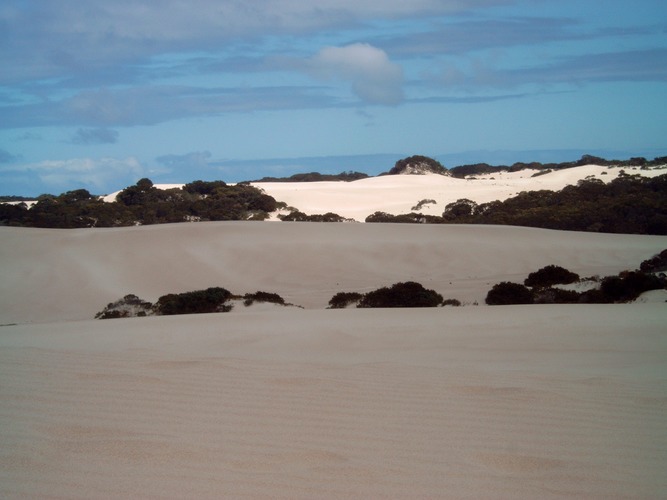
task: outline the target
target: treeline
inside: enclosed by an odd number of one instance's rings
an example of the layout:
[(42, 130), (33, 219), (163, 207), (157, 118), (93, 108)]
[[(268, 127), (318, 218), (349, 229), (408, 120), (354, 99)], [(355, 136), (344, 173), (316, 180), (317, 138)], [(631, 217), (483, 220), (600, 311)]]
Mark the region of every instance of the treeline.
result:
[(262, 182), (311, 182), (334, 181), (340, 181), (349, 182), (370, 177), (369, 175), (364, 173), (353, 171), (345, 171), (338, 174), (322, 174), (318, 172), (302, 173), (298, 173), (288, 177), (264, 177), (261, 179), (249, 182), (259, 183)]
[(277, 207), (276, 199), (247, 184), (228, 185), (222, 181), (195, 181), (182, 187), (164, 190), (156, 188), (150, 179), (144, 178), (120, 192), (114, 202), (107, 202), (83, 189), (67, 192), (57, 196), (43, 194), (29, 210), (25, 204), (12, 205), (0, 204), (0, 223), (7, 225), (50, 228), (110, 227), (196, 221), (247, 220), (265, 220)]
[(652, 178), (623, 174), (607, 184), (597, 179), (587, 179), (556, 192), (545, 190), (523, 192), (508, 200), (478, 204), (468, 199), (460, 199), (447, 205), (441, 217), (416, 213), (393, 215), (378, 211), (366, 218), (366, 222), (432, 223), (485, 224), (527, 226), (563, 230), (616, 233), (667, 235), (667, 174)]
[(469, 176), (480, 175), (504, 171), (513, 172), (527, 169), (542, 170), (558, 170), (587, 165), (611, 166), (616, 167), (643, 167), (647, 168), (657, 166), (667, 165), (667, 156), (657, 157), (652, 160), (648, 160), (643, 157), (634, 157), (627, 160), (608, 160), (600, 157), (589, 155), (584, 155), (578, 160), (574, 161), (557, 163), (526, 162), (517, 162), (509, 166), (505, 165), (493, 166), (486, 163), (478, 163), (459, 166), (449, 169), (449, 173), (454, 177), (463, 178)]

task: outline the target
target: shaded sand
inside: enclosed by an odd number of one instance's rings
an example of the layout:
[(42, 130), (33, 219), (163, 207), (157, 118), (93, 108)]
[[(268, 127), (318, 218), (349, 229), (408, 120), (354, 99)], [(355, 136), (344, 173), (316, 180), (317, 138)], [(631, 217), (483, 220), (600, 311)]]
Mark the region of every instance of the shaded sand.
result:
[(483, 303), (487, 292), (495, 284), (505, 280), (522, 282), (529, 273), (549, 264), (561, 265), (583, 276), (615, 274), (626, 269), (636, 269), (642, 261), (667, 248), (667, 236), (612, 235), (499, 226), (222, 222), (104, 229), (58, 230), (0, 227), (0, 324), (90, 319), (108, 304), (130, 293), (153, 302), (161, 295), (219, 286), (238, 294), (266, 291), (280, 294), (286, 301), (309, 308), (324, 308), (335, 293), (342, 291), (364, 292), (401, 281), (417, 281), (448, 298)]
[(667, 490), (667, 435), (664, 431), (667, 406), (667, 310), (662, 303), (609, 306), (529, 306), (396, 310), (294, 311), (7, 326), (0, 329), (0, 497), (5, 498), (519, 498), (661, 498)]

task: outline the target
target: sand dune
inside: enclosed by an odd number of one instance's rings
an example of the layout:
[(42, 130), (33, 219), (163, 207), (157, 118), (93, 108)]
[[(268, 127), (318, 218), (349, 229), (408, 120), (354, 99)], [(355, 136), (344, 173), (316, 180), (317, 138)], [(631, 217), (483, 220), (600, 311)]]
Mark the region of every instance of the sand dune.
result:
[[(522, 281), (529, 272), (556, 263), (584, 276), (616, 274), (667, 248), (667, 237), (565, 232), (513, 227), (371, 224), (214, 222), (110, 229), (58, 230), (0, 227), (0, 393), (0, 498), (362, 498), (661, 498), (667, 490), (667, 434), (663, 431), (667, 415), (667, 309), (663, 296), (628, 305), (475, 306), (404, 310), (325, 310), (328, 300), (338, 291), (363, 291), (405, 280), (416, 280), (450, 298), (482, 304), (489, 287), (503, 280)], [(243, 309), (227, 314), (140, 318), (100, 321), (91, 318), (108, 303), (131, 292), (151, 302), (166, 293), (199, 289), (219, 285), (235, 292), (273, 291), (306, 309)]]
[(553, 231), (533, 228), (447, 225), (341, 224), (231, 222), (213, 222), (108, 229), (56, 230), (1, 227), (0, 232), (0, 324), (90, 319), (108, 303), (131, 293), (153, 302), (162, 294), (222, 286), (235, 293), (251, 293), (259, 290), (278, 293), (289, 302), (308, 308), (324, 308), (335, 293), (342, 291), (364, 292), (401, 281), (417, 281), (449, 298), (482, 303), (489, 289), (500, 281), (523, 281), (529, 273), (549, 264), (561, 265), (583, 276), (615, 274), (626, 269), (635, 269), (644, 260), (667, 248), (667, 237)]

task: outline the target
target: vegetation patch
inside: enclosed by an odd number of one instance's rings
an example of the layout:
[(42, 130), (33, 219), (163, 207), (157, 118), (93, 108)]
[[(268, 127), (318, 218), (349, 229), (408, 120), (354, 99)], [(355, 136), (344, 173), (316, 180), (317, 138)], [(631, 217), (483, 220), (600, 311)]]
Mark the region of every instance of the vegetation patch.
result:
[[(664, 273), (645, 272), (645, 270), (625, 271), (616, 276), (610, 276), (593, 280), (599, 282), (599, 286), (581, 292), (556, 287), (553, 285), (566, 284), (584, 281), (590, 281), (592, 279), (580, 280), (576, 274), (558, 266), (550, 265), (530, 274), (523, 284), (504, 282), (494, 285), (487, 294), (486, 304), (493, 305), (528, 304), (622, 303), (634, 301), (643, 293), (648, 291), (667, 288), (667, 278)], [(651, 259), (641, 264), (645, 267), (651, 267), (646, 262), (658, 262), (659, 258), (655, 261)]]
[(342, 292), (335, 295), (329, 302), (331, 308), (344, 308), (356, 302), (358, 308), (399, 308), (422, 307), (437, 307), (442, 305), (443, 301), (443, 297), (435, 291), (424, 288), (421, 284), (414, 282), (401, 282), (388, 287), (383, 287), (364, 294), (360, 294), (352, 292)]

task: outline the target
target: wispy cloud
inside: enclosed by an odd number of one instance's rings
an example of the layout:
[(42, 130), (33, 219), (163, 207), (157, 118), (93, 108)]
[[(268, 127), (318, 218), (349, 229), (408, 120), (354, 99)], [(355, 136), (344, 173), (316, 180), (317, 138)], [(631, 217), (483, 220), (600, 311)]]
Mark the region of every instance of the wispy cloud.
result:
[(109, 144), (117, 143), (119, 134), (116, 130), (105, 128), (79, 128), (74, 135), (71, 140), (72, 143), (82, 145)]
[(110, 89), (86, 90), (64, 100), (0, 107), (0, 113), (3, 117), (0, 128), (39, 126), (83, 125), (95, 127), (150, 125), (177, 119), (198, 116), (213, 116), (224, 113), (245, 112), (264, 110), (307, 109), (332, 106), (337, 102), (334, 98), (325, 94), (318, 87), (249, 87), (207, 88), (184, 86), (150, 85), (123, 89)]
[(667, 68), (663, 63), (667, 58), (667, 49), (656, 49), (590, 54), (553, 58), (548, 63), (518, 68), (498, 68), (491, 62), (478, 59), (468, 67), (461, 68), (455, 65), (448, 65), (441, 69), (440, 73), (432, 76), (430, 80), (445, 87), (465, 89), (515, 88), (533, 85), (545, 86), (562, 84), (579, 85), (594, 82), (626, 82), (630, 81), (659, 82), (667, 82)]
[(52, 192), (59, 193), (74, 185), (88, 189), (96, 193), (100, 194), (111, 185), (117, 185), (122, 188), (132, 184), (145, 175), (146, 169), (136, 158), (129, 157), (124, 159), (110, 158), (79, 158), (64, 160), (52, 160), (16, 165), (9, 168), (3, 169), (2, 175), (15, 179), (15, 191), (33, 194), (37, 188), (43, 192)]
[(0, 164), (7, 163), (11, 163), (19, 159), (18, 158), (18, 157), (3, 149), (0, 149)]

